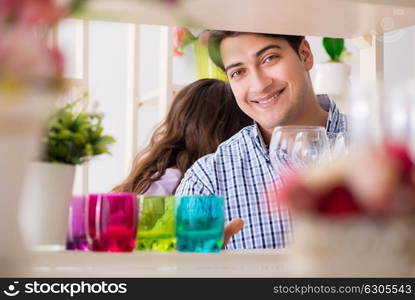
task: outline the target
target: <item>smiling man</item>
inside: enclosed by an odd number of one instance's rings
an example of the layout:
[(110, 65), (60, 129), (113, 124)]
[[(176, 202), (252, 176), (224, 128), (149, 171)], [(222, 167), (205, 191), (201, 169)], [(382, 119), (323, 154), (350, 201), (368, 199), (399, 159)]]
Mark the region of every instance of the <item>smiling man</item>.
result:
[(346, 117), (339, 112), (334, 102), (325, 95), (315, 95), (309, 73), (313, 65), (313, 56), (308, 42), (301, 36), (293, 36), (221, 31), (210, 31), (209, 51), (214, 62), (226, 72), (231, 87), (239, 107), (255, 121), (254, 125), (246, 127), (218, 147), (217, 151), (198, 160), (187, 172), (176, 192), (176, 195), (219, 195), (225, 197), (226, 219), (229, 223), (226, 228), (225, 241), (234, 235), (227, 245), (227, 249), (278, 248), (284, 247), (292, 240), (292, 230), (290, 212), (279, 203), (270, 200), (281, 182), (279, 175), (274, 172), (269, 158), (268, 149), (273, 129), (277, 126), (288, 125), (307, 125), (324, 126), (329, 135), (348, 130)]

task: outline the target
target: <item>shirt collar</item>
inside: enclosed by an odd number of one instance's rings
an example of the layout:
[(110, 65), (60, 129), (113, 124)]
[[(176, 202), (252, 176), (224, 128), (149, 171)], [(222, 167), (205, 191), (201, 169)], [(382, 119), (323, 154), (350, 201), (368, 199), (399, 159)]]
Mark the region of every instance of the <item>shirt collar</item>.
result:
[[(338, 133), (338, 128), (337, 123), (339, 122), (341, 115), (339, 110), (333, 100), (331, 100), (327, 94), (317, 94), (317, 99), (321, 107), (328, 113), (328, 117), (326, 125), (326, 129), (329, 134)], [(255, 138), (256, 143), (260, 148), (262, 152), (268, 156), (268, 148), (265, 143), (262, 136), (258, 123), (254, 121), (253, 133), (253, 137)]]
[(262, 136), (261, 131), (260, 131), (258, 123), (255, 121), (254, 120), (253, 134), (255, 139), (257, 143), (260, 147), (262, 149), (267, 151), (265, 152), (268, 152), (268, 148), (265, 143)]

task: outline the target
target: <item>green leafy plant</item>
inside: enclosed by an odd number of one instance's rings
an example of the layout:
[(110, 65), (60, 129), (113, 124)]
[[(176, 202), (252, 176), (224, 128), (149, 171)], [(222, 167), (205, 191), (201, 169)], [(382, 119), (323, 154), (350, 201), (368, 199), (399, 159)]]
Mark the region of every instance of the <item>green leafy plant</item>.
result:
[(46, 138), (44, 138), (45, 148), (43, 155), (42, 160), (47, 162), (68, 164), (73, 165), (81, 164), (90, 158), (90, 157), (106, 153), (110, 154), (108, 146), (114, 143), (115, 139), (111, 136), (107, 135), (103, 135), (103, 129), (102, 124), (103, 114), (99, 113), (91, 113), (86, 111), (85, 107), (82, 107), (83, 103), (87, 98), (86, 93), (85, 95), (71, 103), (66, 104), (62, 107), (56, 110), (51, 116), (48, 122)]
[(323, 45), (325, 50), (329, 56), (331, 62), (341, 62), (342, 60), (342, 55), (346, 50), (344, 42), (344, 39), (340, 38), (332, 38), (324, 37), (323, 40)]

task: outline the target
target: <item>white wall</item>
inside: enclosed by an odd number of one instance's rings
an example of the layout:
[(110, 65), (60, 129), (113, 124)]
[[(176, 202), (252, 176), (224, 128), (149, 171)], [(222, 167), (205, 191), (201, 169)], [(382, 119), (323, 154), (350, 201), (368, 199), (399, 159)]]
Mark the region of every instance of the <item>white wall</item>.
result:
[(390, 88), (396, 85), (406, 81), (410, 78), (415, 76), (415, 25), (406, 29), (386, 34), (384, 38), (385, 74), (385, 85)]
[(124, 177), (124, 167), (126, 163), (125, 148), (127, 146), (126, 125), (125, 121), (126, 117), (126, 102), (128, 98), (128, 77), (129, 63), (128, 59), (129, 35), (129, 25), (120, 23), (98, 22), (90, 22), (90, 56), (89, 60), (90, 80), (89, 90), (91, 99), (99, 102), (99, 110), (105, 114), (103, 125), (106, 133), (114, 136), (117, 141), (111, 148), (112, 155), (103, 155), (93, 158), (90, 163), (89, 174), (89, 192), (95, 192), (108, 191)]
[[(140, 96), (142, 97), (158, 88), (159, 84), (159, 68), (160, 66), (158, 53), (160, 48), (160, 26), (148, 25), (140, 25), (140, 40), (139, 59), (140, 63), (139, 78), (139, 82)], [(157, 123), (157, 109), (155, 105), (144, 105), (139, 111), (138, 119), (139, 137), (139, 147), (142, 149), (146, 144), (152, 131)]]

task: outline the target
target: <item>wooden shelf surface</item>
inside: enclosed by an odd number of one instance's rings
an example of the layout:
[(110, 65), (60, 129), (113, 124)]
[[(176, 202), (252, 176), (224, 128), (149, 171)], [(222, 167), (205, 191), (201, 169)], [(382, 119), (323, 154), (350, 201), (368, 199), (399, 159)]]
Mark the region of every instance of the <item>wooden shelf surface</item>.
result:
[(145, 0), (89, 0), (83, 17), (89, 19), (160, 25), (185, 25), (199, 28), (233, 30), (255, 32), (259, 32), (352, 38), (370, 34), (379, 34), (397, 30), (415, 24), (415, 1), (411, 0), (256, 0), (183, 0), (179, 2), (180, 5), (170, 7), (157, 1)]

